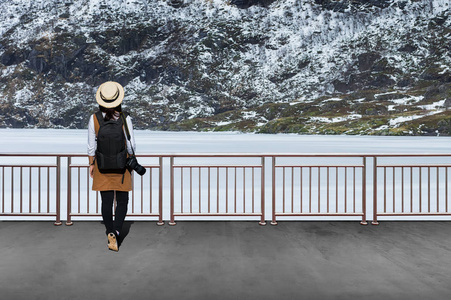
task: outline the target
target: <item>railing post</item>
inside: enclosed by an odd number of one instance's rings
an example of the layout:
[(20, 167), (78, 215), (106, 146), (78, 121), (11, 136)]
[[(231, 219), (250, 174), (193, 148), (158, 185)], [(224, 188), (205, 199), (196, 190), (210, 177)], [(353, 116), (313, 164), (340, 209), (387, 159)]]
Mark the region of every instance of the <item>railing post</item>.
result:
[(61, 214), (60, 207), (61, 207), (60, 202), (61, 198), (60, 196), (61, 186), (60, 188), (61, 182), (60, 178), (61, 174), (61, 158), (58, 154), (57, 158), (56, 181), (56, 222), (53, 224), (57, 226), (63, 225), (60, 219)]
[(363, 157), (363, 161), (362, 178), (362, 213), (363, 211), (362, 221), (359, 223), (362, 225), (366, 225), (368, 224), (366, 218), (366, 187), (367, 183), (366, 180), (366, 176), (367, 166), (366, 157)]
[(174, 158), (172, 155), (170, 158), (170, 220), (169, 225), (174, 226), (172, 225), (176, 225), (176, 223), (174, 219), (174, 172), (173, 168), (174, 162)]
[[(163, 216), (163, 171), (163, 158), (161, 155), (159, 158), (159, 220), (156, 224), (160, 226), (164, 225)], [(152, 172), (152, 169), (150, 169), (150, 172)]]
[(260, 223), (259, 221), (259, 225), (266, 225), (265, 218), (265, 159), (264, 155), (261, 159), (261, 214), (262, 212)]
[(373, 158), (373, 218), (372, 225), (379, 225), (378, 221), (377, 220), (377, 158), (375, 155)]
[[(67, 161), (67, 218), (66, 225), (68, 226), (73, 225), (73, 222), (71, 220), (71, 167), (70, 169), (71, 161), (71, 156), (68, 156)], [(90, 176), (90, 174), (87, 175)]]
[(271, 225), (277, 225), (275, 212), (276, 208), (276, 194), (275, 190), (276, 184), (276, 180), (275, 176), (276, 174), (275, 169), (275, 165), (276, 159), (273, 155), (272, 157), (272, 218)]

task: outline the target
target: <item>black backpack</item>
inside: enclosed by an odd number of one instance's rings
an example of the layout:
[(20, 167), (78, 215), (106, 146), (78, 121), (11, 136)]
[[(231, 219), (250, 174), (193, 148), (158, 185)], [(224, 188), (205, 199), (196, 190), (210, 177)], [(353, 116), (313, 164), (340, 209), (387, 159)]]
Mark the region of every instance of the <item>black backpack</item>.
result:
[(99, 128), (96, 139), (97, 139), (96, 159), (98, 168), (101, 173), (115, 173), (124, 174), (126, 169), (126, 163), (127, 155), (126, 142), (123, 129), (123, 123), (122, 119), (105, 121), (101, 111), (98, 111), (95, 115), (97, 118), (99, 124)]

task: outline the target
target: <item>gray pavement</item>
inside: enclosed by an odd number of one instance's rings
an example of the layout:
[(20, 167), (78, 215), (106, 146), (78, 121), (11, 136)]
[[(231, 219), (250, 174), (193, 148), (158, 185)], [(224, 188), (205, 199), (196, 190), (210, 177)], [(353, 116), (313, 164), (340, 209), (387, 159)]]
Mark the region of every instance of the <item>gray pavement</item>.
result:
[(118, 253), (107, 250), (104, 228), (100, 222), (76, 222), (70, 227), (64, 226), (56, 227), (50, 222), (0, 222), (0, 299), (266, 299), (449, 299), (451, 294), (451, 222), (383, 222), (378, 226), (362, 226), (357, 222), (280, 222), (278, 226), (259, 226), (257, 222), (178, 222), (176, 226), (156, 226), (154, 222), (127, 222), (129, 231)]

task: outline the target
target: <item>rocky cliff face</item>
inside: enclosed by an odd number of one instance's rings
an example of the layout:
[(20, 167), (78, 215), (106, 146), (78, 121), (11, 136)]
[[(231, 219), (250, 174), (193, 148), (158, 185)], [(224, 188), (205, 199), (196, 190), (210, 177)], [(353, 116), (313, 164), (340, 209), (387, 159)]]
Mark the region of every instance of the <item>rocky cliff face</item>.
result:
[(98, 85), (107, 80), (119, 81), (126, 89), (124, 104), (134, 117), (135, 125), (142, 129), (181, 130), (235, 130), (265, 132), (376, 134), (451, 134), (451, 117), (446, 109), (451, 103), (451, 24), (449, 0), (231, 0), (168, 0), (164, 1), (128, 0), (70, 0), (0, 1), (0, 127), (35, 127), (86, 128), (89, 114), (96, 110), (94, 94)]

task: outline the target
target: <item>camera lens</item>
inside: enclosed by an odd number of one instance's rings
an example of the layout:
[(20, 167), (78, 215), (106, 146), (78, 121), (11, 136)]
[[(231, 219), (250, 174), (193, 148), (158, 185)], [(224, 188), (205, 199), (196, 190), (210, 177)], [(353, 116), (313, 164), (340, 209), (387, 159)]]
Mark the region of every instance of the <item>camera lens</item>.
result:
[(138, 163), (136, 157), (134, 156), (132, 156), (128, 158), (127, 162), (127, 166), (130, 170), (131, 169), (135, 170), (138, 174), (142, 176), (146, 173), (146, 169)]
[(137, 163), (134, 169), (140, 176), (142, 176), (146, 173), (146, 169)]

